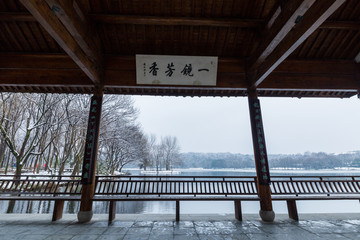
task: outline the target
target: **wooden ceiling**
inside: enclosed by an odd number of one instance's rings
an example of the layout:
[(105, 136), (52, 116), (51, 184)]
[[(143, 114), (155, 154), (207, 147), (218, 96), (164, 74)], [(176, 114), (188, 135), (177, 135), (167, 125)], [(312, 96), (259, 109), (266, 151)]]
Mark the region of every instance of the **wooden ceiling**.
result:
[[(0, 91), (28, 92), (75, 93), (92, 93), (96, 85), (103, 85), (105, 93), (120, 94), (186, 96), (246, 96), (248, 88), (256, 88), (260, 96), (319, 97), (337, 97), (344, 98), (356, 95), (360, 87), (360, 0), (190, 0), (156, 1), (138, 0), (134, 1), (96, 0), (1, 0), (0, 5)], [(219, 60), (217, 82), (217, 86), (153, 86), (136, 84), (135, 54), (210, 56), (218, 56)]]

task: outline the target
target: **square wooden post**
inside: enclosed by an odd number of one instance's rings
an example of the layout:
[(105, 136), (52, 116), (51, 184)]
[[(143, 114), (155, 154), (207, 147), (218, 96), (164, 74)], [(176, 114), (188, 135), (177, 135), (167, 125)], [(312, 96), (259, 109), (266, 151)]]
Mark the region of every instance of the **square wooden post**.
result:
[(240, 221), (242, 221), (242, 215), (241, 202), (240, 200), (236, 200), (234, 201), (235, 213), (235, 218)]
[(299, 220), (298, 215), (297, 209), (296, 202), (295, 200), (287, 200), (287, 205), (289, 218), (290, 218), (297, 221)]
[(176, 221), (180, 221), (180, 201), (177, 200), (176, 203)]
[(260, 198), (260, 215), (263, 221), (272, 222), (275, 217), (272, 207), (271, 191), (270, 186), (270, 175), (267, 156), (262, 117), (261, 113), (260, 102), (257, 96), (256, 90), (248, 89), (248, 96), (249, 108), (253, 142), (255, 162), (257, 177), (258, 194)]
[(58, 199), (56, 200), (55, 201), (54, 208), (53, 212), (52, 221), (56, 221), (62, 218), (63, 214), (64, 202), (64, 200), (60, 200)]
[(115, 219), (116, 213), (116, 202), (115, 200), (111, 200), (109, 206), (109, 220), (108, 218), (109, 224)]

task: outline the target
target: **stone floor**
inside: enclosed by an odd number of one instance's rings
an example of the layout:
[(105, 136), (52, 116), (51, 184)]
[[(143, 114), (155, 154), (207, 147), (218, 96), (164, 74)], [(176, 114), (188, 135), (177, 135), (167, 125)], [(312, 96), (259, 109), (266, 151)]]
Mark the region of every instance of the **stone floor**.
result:
[(51, 222), (51, 215), (21, 214), (0, 214), (0, 240), (50, 239), (63, 240), (67, 239), (78, 240), (90, 240), (97, 239), (101, 240), (130, 239), (154, 239), (158, 240), (177, 239), (191, 240), (196, 239), (262, 239), (294, 239), (298, 240), (335, 239), (360, 239), (360, 214), (333, 214), (329, 215), (323, 214), (300, 215), (301, 220), (297, 222), (289, 219), (284, 215), (277, 215), (275, 223), (264, 223), (255, 215), (244, 215), (242, 223), (233, 219), (233, 215), (181, 215), (182, 220), (175, 223), (173, 215), (153, 215), (117, 214), (115, 221), (109, 226), (107, 222), (107, 215), (95, 215), (92, 221), (86, 224), (79, 224), (76, 220), (76, 215), (65, 215), (61, 221)]

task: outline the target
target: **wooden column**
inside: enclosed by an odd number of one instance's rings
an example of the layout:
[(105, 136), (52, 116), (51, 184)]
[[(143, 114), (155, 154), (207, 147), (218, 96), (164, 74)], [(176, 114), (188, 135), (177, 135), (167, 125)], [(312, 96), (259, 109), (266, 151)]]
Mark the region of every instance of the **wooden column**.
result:
[(266, 148), (261, 112), (260, 103), (259, 99), (258, 99), (256, 90), (248, 89), (248, 97), (250, 116), (252, 133), (254, 152), (257, 177), (258, 194), (260, 198), (260, 215), (262, 220), (270, 222), (274, 220), (275, 215), (272, 208), (271, 192), (270, 187), (270, 176)]
[(100, 125), (101, 116), (102, 100), (103, 95), (102, 88), (97, 89), (94, 95), (91, 99), (89, 115), (85, 150), (83, 164), (82, 177), (81, 181), (82, 185), (81, 199), (80, 210), (78, 214), (78, 222), (87, 222), (91, 220), (93, 214), (92, 209), (92, 199), (94, 194), (95, 188), (95, 173), (97, 161), (98, 141)]

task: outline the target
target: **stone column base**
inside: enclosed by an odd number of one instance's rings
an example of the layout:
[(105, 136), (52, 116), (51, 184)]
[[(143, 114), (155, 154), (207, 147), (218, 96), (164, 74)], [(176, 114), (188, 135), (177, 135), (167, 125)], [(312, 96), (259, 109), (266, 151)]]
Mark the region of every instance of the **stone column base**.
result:
[(92, 219), (93, 215), (93, 211), (79, 211), (77, 215), (78, 219), (79, 224), (80, 223), (84, 223), (88, 222)]
[(273, 222), (275, 218), (275, 214), (274, 211), (266, 211), (260, 210), (259, 213), (260, 216), (263, 221), (268, 222)]

